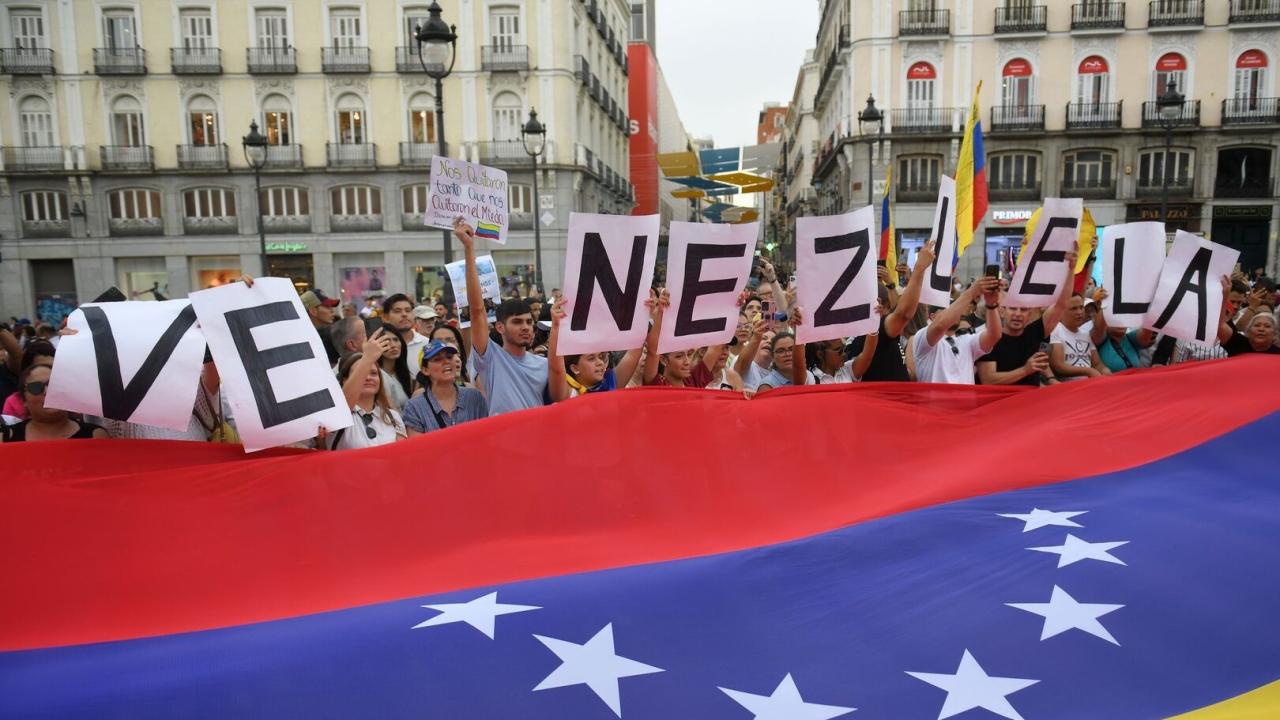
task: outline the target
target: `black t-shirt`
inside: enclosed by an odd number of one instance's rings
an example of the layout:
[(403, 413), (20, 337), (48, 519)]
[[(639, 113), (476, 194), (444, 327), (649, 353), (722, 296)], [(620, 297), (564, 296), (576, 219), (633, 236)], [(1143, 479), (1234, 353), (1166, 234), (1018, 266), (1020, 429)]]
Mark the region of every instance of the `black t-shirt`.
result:
[[(1235, 356), (1241, 354), (1245, 354), (1259, 352), (1254, 349), (1244, 334), (1236, 331), (1232, 336), (1222, 347), (1228, 356)], [(1264, 354), (1280, 354), (1280, 348), (1273, 345), (1261, 352)]]
[[(886, 331), (884, 316), (880, 318), (878, 343), (869, 366), (861, 381), (865, 382), (884, 381), (910, 382), (910, 378), (898, 338), (889, 336)], [(855, 358), (861, 353), (867, 337), (861, 336), (854, 340), (849, 349), (850, 357)]]
[(6, 365), (0, 363), (0, 402), (2, 402), (19, 389), (19, 377), (14, 374)]
[[(1006, 372), (1018, 369), (1025, 365), (1032, 355), (1040, 351), (1040, 346), (1045, 341), (1046, 336), (1042, 319), (1038, 319), (1025, 326), (1021, 334), (1015, 336), (1004, 334), (990, 353), (979, 358), (978, 362), (994, 361), (998, 372)], [(1041, 384), (1043, 376), (1039, 373), (1032, 373), (1014, 384), (1037, 386)]]
[(340, 358), (338, 353), (333, 344), (330, 331), (333, 326), (329, 325), (327, 326), (314, 326), (316, 331), (319, 336), (326, 353), (329, 363), (331, 367), (337, 364)]

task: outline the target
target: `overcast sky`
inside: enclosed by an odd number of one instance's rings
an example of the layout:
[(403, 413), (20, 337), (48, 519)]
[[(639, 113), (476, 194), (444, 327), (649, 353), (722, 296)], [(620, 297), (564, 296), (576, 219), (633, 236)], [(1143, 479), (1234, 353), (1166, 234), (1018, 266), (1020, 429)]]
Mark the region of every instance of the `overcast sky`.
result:
[(805, 51), (815, 43), (818, 23), (818, 1), (811, 0), (656, 0), (656, 32), (657, 56), (676, 103), (680, 118), (691, 135), (713, 137), (718, 147), (756, 144), (757, 115), (766, 101), (789, 102)]

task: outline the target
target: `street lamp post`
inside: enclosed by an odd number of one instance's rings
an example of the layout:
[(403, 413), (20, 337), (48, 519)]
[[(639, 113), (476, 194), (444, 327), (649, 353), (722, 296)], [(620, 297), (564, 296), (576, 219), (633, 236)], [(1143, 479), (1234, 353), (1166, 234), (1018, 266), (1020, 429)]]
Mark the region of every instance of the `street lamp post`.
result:
[(874, 97), (869, 95), (865, 109), (859, 113), (858, 118), (862, 134), (866, 137), (868, 152), (868, 205), (874, 205), (873, 185), (874, 171), (873, 144), (878, 141), (882, 142), (883, 132), (883, 113), (876, 107)]
[(521, 136), (523, 145), (526, 152), (533, 160), (533, 193), (532, 206), (535, 238), (535, 283), (539, 290), (543, 292), (542, 257), (540, 235), (540, 220), (538, 216), (540, 205), (538, 186), (538, 158), (544, 152), (546, 143), (546, 128), (537, 118), (536, 110), (531, 109), (528, 120), (521, 129)]
[(260, 133), (256, 120), (252, 120), (250, 126), (248, 134), (242, 137), (243, 150), (248, 164), (254, 172), (257, 209), (258, 213), (257, 220), (261, 259), (261, 275), (266, 276), (270, 275), (266, 245), (261, 194), (260, 171), (266, 165), (268, 142), (268, 138)]
[(1167, 224), (1168, 220), (1168, 208), (1169, 178), (1171, 166), (1171, 153), (1172, 131), (1183, 110), (1184, 96), (1177, 92), (1175, 80), (1170, 79), (1167, 84), (1165, 91), (1156, 101), (1157, 106), (1160, 116), (1160, 123), (1165, 131), (1165, 151), (1162, 166), (1161, 221)]
[[(429, 17), (425, 23), (414, 28), (418, 58), (424, 70), (435, 82), (435, 108), (438, 154), (447, 157), (447, 148), (444, 137), (443, 80), (452, 72), (456, 58), (456, 26), (449, 25), (441, 19), (442, 8), (434, 0), (428, 8)], [(452, 242), (449, 230), (442, 230), (443, 255), (445, 264), (452, 262)]]

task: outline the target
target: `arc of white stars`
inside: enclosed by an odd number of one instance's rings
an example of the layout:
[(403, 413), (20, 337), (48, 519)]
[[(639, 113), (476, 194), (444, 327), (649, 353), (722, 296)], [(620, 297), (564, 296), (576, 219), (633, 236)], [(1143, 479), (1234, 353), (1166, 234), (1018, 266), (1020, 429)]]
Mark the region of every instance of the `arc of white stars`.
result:
[(1121, 645), (1102, 624), (1099, 618), (1125, 606), (1118, 604), (1103, 604), (1081, 603), (1076, 600), (1064, 590), (1055, 585), (1050, 600), (1046, 603), (1006, 603), (1007, 606), (1042, 616), (1044, 620), (1041, 637), (1042, 641), (1073, 629), (1077, 629), (1116, 645)]
[(966, 648), (955, 674), (907, 672), (907, 674), (947, 692), (947, 696), (937, 720), (943, 720), (976, 708), (982, 708), (1010, 720), (1023, 720), (1022, 716), (1015, 710), (1008, 700), (1008, 696), (1039, 682), (1039, 680), (989, 676)]
[(562, 663), (533, 690), (538, 691), (581, 684), (586, 684), (620, 719), (622, 715), (620, 697), (619, 680), (623, 678), (661, 672), (665, 670), (615, 654), (612, 623), (606, 625), (583, 645), (538, 635), (533, 636), (561, 659)]
[(770, 696), (759, 695), (721, 687), (719, 689), (744, 708), (754, 714), (754, 720), (829, 720), (855, 712), (853, 708), (804, 702), (791, 675), (788, 672)]
[(1061, 546), (1046, 546), (1026, 548), (1030, 550), (1060, 555), (1057, 568), (1064, 567), (1083, 560), (1095, 560), (1122, 565), (1127, 564), (1110, 554), (1111, 550), (1129, 543), (1129, 541), (1106, 542), (1092, 543), (1082, 540), (1069, 533)]
[(1033, 508), (1030, 513), (998, 513), (1000, 517), (1016, 519), (1024, 522), (1023, 533), (1049, 526), (1073, 527), (1078, 528), (1083, 526), (1070, 519), (1085, 514), (1089, 511), (1073, 511), (1057, 512)]
[(464, 603), (453, 603), (426, 605), (421, 607), (439, 611), (439, 614), (410, 628), (416, 629), (460, 622), (465, 622), (481, 632), (491, 639), (495, 638), (495, 621), (498, 616), (542, 609), (536, 606), (497, 603), (497, 591)]

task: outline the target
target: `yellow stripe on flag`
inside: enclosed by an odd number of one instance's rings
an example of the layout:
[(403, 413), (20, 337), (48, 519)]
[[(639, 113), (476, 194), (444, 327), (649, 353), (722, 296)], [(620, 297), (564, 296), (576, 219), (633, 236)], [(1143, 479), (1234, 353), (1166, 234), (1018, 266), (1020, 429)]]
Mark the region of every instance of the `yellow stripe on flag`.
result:
[(1262, 687), (1204, 708), (1169, 718), (1167, 720), (1274, 720), (1280, 717), (1280, 679)]
[(896, 287), (900, 281), (897, 271), (896, 233), (894, 221), (891, 197), (892, 187), (892, 162), (887, 169), (884, 195), (888, 216), (888, 250), (886, 258), (886, 265), (891, 283)]
[(973, 240), (974, 228), (974, 201), (973, 190), (975, 169), (973, 139), (975, 128), (980, 119), (978, 100), (982, 85), (980, 80), (975, 91), (966, 123), (960, 150), (956, 174), (956, 203), (957, 214), (956, 218), (958, 242), (957, 249), (957, 257), (961, 256)]

